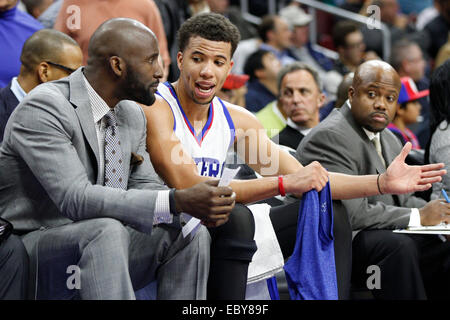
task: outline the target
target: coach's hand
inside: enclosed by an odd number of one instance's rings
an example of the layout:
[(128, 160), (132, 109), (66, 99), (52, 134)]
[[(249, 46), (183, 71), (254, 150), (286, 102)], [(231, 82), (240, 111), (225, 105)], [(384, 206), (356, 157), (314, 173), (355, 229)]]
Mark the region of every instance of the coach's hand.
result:
[(174, 195), (176, 204), (176, 210), (178, 213), (185, 212), (201, 220), (204, 225), (208, 227), (216, 227), (221, 225), (228, 221), (229, 214), (234, 207), (236, 195), (235, 194), (230, 187), (217, 187), (219, 180), (208, 180), (208, 181), (197, 184), (189, 188), (175, 191)]

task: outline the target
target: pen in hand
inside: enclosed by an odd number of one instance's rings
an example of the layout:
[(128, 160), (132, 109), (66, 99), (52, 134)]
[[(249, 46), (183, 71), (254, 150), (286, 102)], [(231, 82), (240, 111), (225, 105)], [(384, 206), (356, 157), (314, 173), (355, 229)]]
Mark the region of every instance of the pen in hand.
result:
[(442, 188), (441, 192), (445, 199), (447, 203), (450, 203), (450, 200), (444, 188), (443, 190)]

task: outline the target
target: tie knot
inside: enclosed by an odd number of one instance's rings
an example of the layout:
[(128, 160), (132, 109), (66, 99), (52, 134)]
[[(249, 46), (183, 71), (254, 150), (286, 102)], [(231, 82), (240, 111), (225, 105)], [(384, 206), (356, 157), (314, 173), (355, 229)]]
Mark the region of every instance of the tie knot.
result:
[(105, 118), (106, 126), (110, 126), (115, 127), (117, 125), (117, 121), (116, 116), (113, 110), (111, 110), (103, 117)]

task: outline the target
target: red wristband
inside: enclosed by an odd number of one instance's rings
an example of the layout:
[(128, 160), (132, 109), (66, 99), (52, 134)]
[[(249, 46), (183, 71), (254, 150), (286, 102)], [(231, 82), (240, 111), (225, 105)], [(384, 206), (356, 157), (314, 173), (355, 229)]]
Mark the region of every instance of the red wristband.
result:
[(284, 197), (286, 195), (285, 192), (283, 182), (283, 176), (278, 176), (278, 190), (280, 194), (280, 195)]

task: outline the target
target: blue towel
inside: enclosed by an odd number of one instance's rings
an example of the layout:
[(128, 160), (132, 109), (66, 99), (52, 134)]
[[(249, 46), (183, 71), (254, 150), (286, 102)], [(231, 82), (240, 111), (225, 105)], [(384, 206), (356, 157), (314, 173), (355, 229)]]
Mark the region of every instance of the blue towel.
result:
[(294, 252), (284, 266), (289, 292), (292, 300), (338, 300), (335, 259), (334, 254), (333, 227), (333, 215), (331, 194), (330, 187), (328, 182), (325, 188), (318, 194), (316, 190), (312, 190), (303, 195), (299, 211), (296, 241)]

